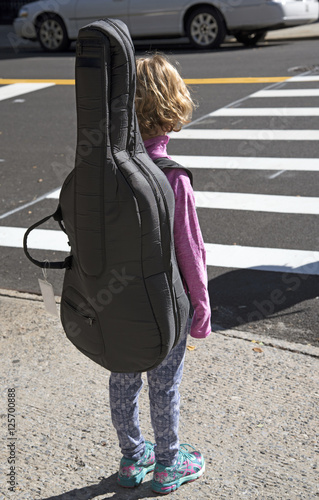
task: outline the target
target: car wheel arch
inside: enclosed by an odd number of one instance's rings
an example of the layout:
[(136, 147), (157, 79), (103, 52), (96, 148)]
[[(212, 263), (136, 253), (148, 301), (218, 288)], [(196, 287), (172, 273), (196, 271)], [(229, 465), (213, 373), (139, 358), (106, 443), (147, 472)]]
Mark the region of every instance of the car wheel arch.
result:
[(36, 29), (41, 21), (45, 20), (45, 19), (50, 17), (54, 17), (58, 18), (63, 25), (65, 29), (68, 36), (69, 36), (68, 29), (68, 28), (62, 17), (56, 12), (52, 11), (44, 11), (37, 15), (37, 16), (34, 20), (34, 25)]
[(184, 16), (185, 34), (189, 39), (192, 46), (198, 49), (205, 50), (217, 49), (223, 42), (228, 31), (224, 15), (218, 7), (211, 3), (204, 2), (193, 5)]
[[(44, 11), (37, 16), (34, 22), (35, 29), (36, 31), (38, 40), (42, 46), (45, 51), (52, 52), (59, 52), (63, 50), (67, 49), (71, 42), (69, 35), (68, 29), (64, 20), (58, 13), (50, 11)], [(61, 43), (59, 47), (53, 48), (48, 48), (45, 44), (41, 39), (39, 33), (42, 25), (45, 21), (51, 19), (56, 20), (60, 25), (62, 29), (63, 34), (63, 38)]]
[(192, 5), (186, 10), (183, 16), (183, 28), (184, 34), (186, 34), (187, 24), (189, 19), (193, 12), (199, 9), (200, 8), (209, 7), (209, 8), (214, 10), (220, 15), (223, 20), (225, 27), (225, 28), (228, 33), (228, 29), (227, 25), (226, 20), (222, 12), (215, 4), (211, 3), (204, 2), (200, 2)]

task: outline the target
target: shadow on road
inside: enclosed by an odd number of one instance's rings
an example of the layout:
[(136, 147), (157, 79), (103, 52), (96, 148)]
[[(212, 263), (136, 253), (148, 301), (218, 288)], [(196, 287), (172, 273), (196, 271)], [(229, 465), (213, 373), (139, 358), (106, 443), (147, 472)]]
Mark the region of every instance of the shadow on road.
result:
[[(317, 275), (271, 272), (245, 269), (243, 270), (234, 270), (218, 276), (209, 282), (209, 289), (211, 301), (213, 324), (214, 331), (236, 328), (246, 330), (249, 324), (253, 324), (253, 328), (258, 331), (262, 330), (267, 336), (302, 343), (309, 343), (319, 346), (319, 331), (313, 331), (312, 325), (317, 323), (316, 318), (318, 314), (317, 310), (319, 303), (319, 281)], [(278, 323), (284, 324), (284, 328), (278, 327)], [(316, 301), (308, 302), (318, 297), (318, 305)]]
[(158, 495), (152, 492), (150, 486), (151, 479), (142, 483), (137, 489), (124, 489), (117, 485), (116, 479), (117, 477), (117, 472), (107, 478), (103, 478), (98, 484), (94, 484), (90, 486), (86, 486), (80, 489), (75, 489), (61, 494), (61, 495), (44, 498), (41, 500), (93, 500), (95, 497), (109, 493), (113, 493), (112, 500), (137, 500), (153, 498), (157, 497)]

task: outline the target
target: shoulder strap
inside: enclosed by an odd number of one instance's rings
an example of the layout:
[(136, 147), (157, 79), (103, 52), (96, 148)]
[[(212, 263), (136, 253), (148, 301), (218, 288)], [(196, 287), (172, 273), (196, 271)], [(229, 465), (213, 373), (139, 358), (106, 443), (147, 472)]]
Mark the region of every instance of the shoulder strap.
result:
[[(152, 161), (162, 170), (166, 168), (179, 168), (184, 170), (188, 175), (190, 179), (191, 184), (193, 187), (193, 176), (191, 171), (173, 160), (170, 159), (166, 157), (161, 157), (163, 158), (158, 158)], [(190, 294), (186, 281), (183, 278), (183, 282), (187, 290), (187, 294), (190, 305), (190, 310), (189, 314), (192, 318), (194, 311), (191, 303)], [(180, 272), (181, 276), (182, 276), (181, 270)]]
[(34, 264), (41, 268), (58, 269), (71, 268), (72, 256), (66, 257), (64, 261), (58, 261), (54, 262), (46, 261), (39, 261), (35, 259), (30, 255), (28, 251), (27, 244), (28, 235), (36, 228), (44, 223), (51, 218), (54, 218), (59, 224), (61, 229), (66, 233), (65, 229), (62, 223), (62, 217), (60, 205), (59, 205), (56, 211), (52, 214), (44, 218), (38, 222), (32, 225), (26, 232), (24, 236), (23, 243), (24, 252), (27, 258)]
[(179, 168), (184, 170), (188, 175), (190, 179), (191, 185), (193, 185), (193, 176), (191, 171), (173, 160), (166, 157), (162, 157), (154, 160), (152, 161), (162, 170), (163, 170), (167, 168)]

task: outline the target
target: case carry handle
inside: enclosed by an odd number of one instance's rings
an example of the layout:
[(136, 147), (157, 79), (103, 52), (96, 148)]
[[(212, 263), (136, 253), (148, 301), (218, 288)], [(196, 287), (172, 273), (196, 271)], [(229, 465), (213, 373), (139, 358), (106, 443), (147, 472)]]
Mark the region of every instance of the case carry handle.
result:
[(54, 269), (70, 269), (72, 262), (72, 255), (66, 257), (64, 261), (49, 262), (48, 260), (44, 261), (39, 261), (33, 258), (30, 254), (27, 247), (27, 240), (29, 235), (34, 229), (43, 224), (51, 218), (53, 217), (59, 224), (60, 228), (66, 233), (66, 231), (62, 223), (62, 215), (60, 206), (58, 206), (57, 210), (52, 214), (46, 217), (34, 224), (28, 229), (24, 235), (23, 246), (24, 252), (26, 256), (32, 263), (41, 268)]

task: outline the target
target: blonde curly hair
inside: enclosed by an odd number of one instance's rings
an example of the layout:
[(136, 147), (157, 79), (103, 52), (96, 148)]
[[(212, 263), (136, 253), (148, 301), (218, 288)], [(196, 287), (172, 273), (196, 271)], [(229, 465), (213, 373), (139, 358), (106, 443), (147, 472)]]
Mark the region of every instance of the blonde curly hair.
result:
[(159, 130), (163, 133), (174, 131), (180, 131), (183, 125), (191, 120), (192, 113), (195, 106), (188, 89), (176, 68), (170, 63), (166, 57), (157, 53), (156, 54), (140, 58), (136, 60), (137, 76), (137, 81), (135, 103), (137, 116), (141, 133), (144, 136), (152, 137), (158, 135)]

